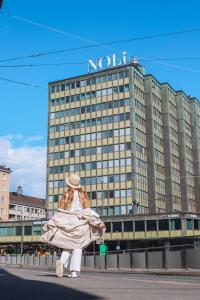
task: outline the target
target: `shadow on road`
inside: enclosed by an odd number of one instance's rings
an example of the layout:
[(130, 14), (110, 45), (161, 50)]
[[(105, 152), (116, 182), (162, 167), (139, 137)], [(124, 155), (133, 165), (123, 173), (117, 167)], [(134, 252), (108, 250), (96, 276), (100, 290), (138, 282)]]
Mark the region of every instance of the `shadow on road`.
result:
[(3, 269), (0, 269), (0, 288), (1, 294), (0, 298), (3, 300), (18, 300), (22, 299), (31, 300), (47, 300), (45, 299), (52, 300), (71, 299), (78, 300), (76, 299), (87, 300), (99, 300), (103, 298), (83, 292), (74, 289), (69, 287), (65, 287), (55, 283), (51, 283), (33, 280), (27, 280), (13, 275)]

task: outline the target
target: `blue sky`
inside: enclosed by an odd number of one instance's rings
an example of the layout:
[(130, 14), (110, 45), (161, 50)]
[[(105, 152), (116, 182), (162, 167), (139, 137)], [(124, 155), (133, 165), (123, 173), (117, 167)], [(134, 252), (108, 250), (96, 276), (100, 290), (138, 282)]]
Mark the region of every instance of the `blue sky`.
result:
[[(124, 2), (108, 1), (71, 1), (59, 0), (55, 1), (41, 0), (30, 1), (20, 0), (4, 0), (4, 12), (19, 16), (63, 31), (97, 43), (131, 38), (160, 33), (185, 30), (200, 27), (199, 13), (200, 5), (198, 0), (184, 1), (128, 1)], [(86, 62), (81, 65), (72, 65), (25, 68), (6, 68), (0, 67), (0, 77), (16, 80), (47, 87), (48, 82), (81, 74), (87, 73), (87, 60), (125, 50), (130, 54), (140, 58), (163, 58), (200, 57), (200, 31), (191, 33), (154, 39), (149, 39), (121, 44), (110, 45), (114, 50), (102, 47), (46, 56), (38, 58), (0, 63), (0, 66), (10, 65), (70, 62)], [(10, 163), (16, 175), (21, 171), (19, 158), (17, 169), (15, 157), (21, 157), (20, 151), (24, 149), (32, 155), (33, 149), (44, 155), (46, 146), (47, 124), (47, 90), (37, 89), (6, 82), (0, 80), (0, 163)], [(24, 56), (36, 53), (89, 45), (86, 41), (43, 29), (7, 16), (0, 14), (0, 26), (1, 40), (0, 61), (12, 57)], [(200, 99), (199, 79), (200, 75), (200, 60), (187, 61), (169, 61), (167, 65), (154, 62), (142, 62), (146, 69), (146, 73), (151, 73), (162, 82), (168, 81), (176, 90), (182, 89), (188, 94), (195, 96)], [(23, 177), (13, 175), (14, 180), (11, 185), (13, 189), (23, 181)], [(27, 193), (35, 193), (36, 188), (30, 190), (30, 183), (24, 182)], [(37, 168), (45, 168), (45, 159), (41, 157), (43, 165), (38, 161)], [(5, 154), (3, 151), (5, 143), (9, 145)], [(44, 181), (44, 175), (38, 175), (38, 180)], [(44, 189), (37, 192), (40, 195), (44, 195)], [(15, 153), (14, 157), (8, 156), (11, 151)], [(22, 163), (26, 166), (26, 160)], [(22, 176), (27, 173), (21, 172)]]

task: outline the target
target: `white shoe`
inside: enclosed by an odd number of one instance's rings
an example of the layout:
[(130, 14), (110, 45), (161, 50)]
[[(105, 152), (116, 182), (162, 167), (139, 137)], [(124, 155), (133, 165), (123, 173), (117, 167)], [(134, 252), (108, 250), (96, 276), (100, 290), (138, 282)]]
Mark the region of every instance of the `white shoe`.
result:
[(72, 271), (68, 276), (68, 278), (77, 278), (78, 276), (77, 272), (76, 271)]
[(56, 263), (56, 273), (57, 277), (61, 278), (62, 277), (64, 276), (63, 263), (62, 264), (61, 260), (57, 260)]

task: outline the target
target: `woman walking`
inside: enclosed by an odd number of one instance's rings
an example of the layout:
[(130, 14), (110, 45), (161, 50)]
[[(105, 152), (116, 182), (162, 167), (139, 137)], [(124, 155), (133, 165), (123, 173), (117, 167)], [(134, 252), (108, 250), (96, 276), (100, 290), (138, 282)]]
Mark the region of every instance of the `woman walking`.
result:
[(93, 241), (99, 239), (105, 231), (105, 226), (99, 218), (99, 215), (90, 209), (89, 199), (87, 194), (80, 185), (80, 177), (76, 174), (71, 174), (66, 180), (68, 187), (65, 191), (60, 201), (58, 211), (48, 222), (44, 227), (45, 234), (41, 237), (41, 241), (45, 242), (63, 249), (60, 259), (56, 263), (56, 273), (57, 277), (64, 277), (64, 269), (69, 266), (70, 272), (68, 277), (73, 278), (77, 278), (81, 268), (82, 249), (89, 245)]

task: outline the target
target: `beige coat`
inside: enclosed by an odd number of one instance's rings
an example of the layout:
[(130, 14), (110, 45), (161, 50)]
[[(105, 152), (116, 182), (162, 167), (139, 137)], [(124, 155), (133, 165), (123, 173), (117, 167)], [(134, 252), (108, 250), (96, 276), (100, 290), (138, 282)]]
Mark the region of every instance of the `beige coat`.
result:
[(91, 242), (101, 238), (101, 237), (105, 231), (105, 228), (102, 229), (103, 222), (102, 222), (97, 214), (89, 208), (87, 208), (80, 211), (70, 211), (59, 209), (51, 219), (44, 225), (43, 229), (45, 233), (41, 236), (40, 241), (63, 249), (69, 249), (84, 248), (88, 246)]

